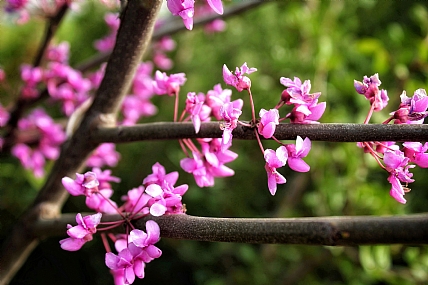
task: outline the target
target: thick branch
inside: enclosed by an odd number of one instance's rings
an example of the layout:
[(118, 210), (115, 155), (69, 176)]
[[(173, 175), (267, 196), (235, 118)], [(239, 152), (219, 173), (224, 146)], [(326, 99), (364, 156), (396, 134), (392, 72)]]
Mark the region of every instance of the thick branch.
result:
[(142, 0), (138, 1), (134, 0), (129, 2), (123, 13), (121, 24), (118, 33), (115, 47), (106, 68), (105, 75), (92, 105), (83, 117), (82, 122), (73, 136), (65, 142), (62, 147), (60, 157), (56, 162), (44, 186), (35, 200), (33, 205), (17, 223), (3, 246), (0, 257), (0, 284), (7, 284), (26, 259), (38, 242), (38, 237), (31, 234), (28, 230), (30, 226), (41, 217), (51, 218), (59, 215), (61, 207), (68, 195), (61, 185), (61, 179), (65, 176), (71, 176), (81, 168), (86, 158), (98, 143), (88, 142), (91, 131), (99, 126), (114, 125), (116, 114), (121, 102), (129, 87), (134, 73), (143, 53), (150, 41), (156, 17), (161, 5), (162, 0)]
[[(158, 217), (149, 216), (135, 222), (135, 226), (140, 229), (145, 230), (145, 222), (150, 219), (155, 221), (159, 224), (161, 231), (161, 237), (166, 238), (219, 242), (258, 243), (263, 244), (274, 243), (312, 245), (349, 246), (371, 244), (428, 244), (428, 214), (418, 214), (403, 216), (377, 217), (369, 216), (337, 217), (274, 218), (216, 218), (191, 216), (183, 214)], [(34, 224), (32, 231), (39, 236), (64, 236), (67, 223), (75, 224), (75, 214), (64, 214), (61, 218), (49, 220), (40, 220)], [(102, 221), (106, 222), (120, 219), (119, 215), (104, 215)]]
[[(367, 125), (361, 124), (313, 124), (309, 125), (293, 124), (281, 124), (277, 126), (274, 136), (278, 139), (283, 140), (294, 140), (297, 135), (303, 137), (308, 137), (312, 140), (317, 141), (346, 142), (373, 141), (428, 141), (428, 125), (393, 125), (371, 124)], [(220, 138), (222, 135), (222, 131), (219, 126), (220, 122), (213, 122), (203, 123), (198, 134), (195, 133), (192, 123), (157, 122), (132, 126), (123, 126), (112, 128), (101, 128), (93, 132), (90, 139), (95, 142), (109, 142), (120, 143), (147, 140), (160, 140), (190, 138)], [(254, 140), (255, 136), (254, 132), (251, 128), (240, 125), (233, 132), (233, 138), (237, 139)]]

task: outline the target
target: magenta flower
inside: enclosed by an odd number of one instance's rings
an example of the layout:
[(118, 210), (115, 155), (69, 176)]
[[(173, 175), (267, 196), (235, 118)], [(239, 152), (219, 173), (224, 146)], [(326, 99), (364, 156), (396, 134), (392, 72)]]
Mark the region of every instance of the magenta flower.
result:
[[(212, 115), (218, 120), (222, 119), (221, 113), (220, 111), (222, 106), (226, 103), (232, 102), (231, 101), (232, 90), (228, 89), (222, 89), (221, 85), (219, 84), (218, 84), (213, 87), (213, 90), (209, 90), (207, 93), (206, 104), (210, 107), (212, 111)], [(237, 108), (242, 110), (242, 105), (241, 108)], [(241, 99), (238, 99), (242, 101), (239, 102), (243, 102)]]
[(62, 249), (69, 251), (76, 251), (80, 249), (85, 243), (92, 240), (92, 235), (96, 232), (96, 228), (101, 220), (102, 214), (100, 213), (83, 217), (79, 212), (76, 216), (76, 221), (78, 225), (76, 226), (67, 225), (67, 233), (70, 237), (59, 241)]
[(107, 13), (104, 17), (104, 19), (106, 23), (109, 28), (109, 34), (105, 37), (99, 40), (95, 41), (94, 46), (98, 51), (103, 52), (107, 52), (112, 51), (116, 40), (116, 35), (119, 28), (120, 22), (120, 18), (118, 14), (112, 13)]
[(383, 109), (387, 104), (389, 99), (387, 95), (387, 91), (382, 89), (382, 91), (378, 88), (381, 84), (377, 73), (370, 77), (364, 76), (363, 82), (361, 82), (354, 80), (354, 86), (357, 92), (358, 93), (364, 95), (370, 102), (373, 106), (375, 111), (379, 111)]
[(263, 137), (267, 139), (272, 137), (275, 131), (276, 127), (279, 123), (279, 113), (277, 109), (272, 109), (268, 111), (264, 109), (261, 109), (259, 113), (260, 119), (260, 121), (258, 125), (258, 133), (262, 135), (263, 135)]
[(405, 142), (404, 144), (403, 142), (404, 149), (403, 151), (405, 156), (410, 159), (410, 161), (423, 168), (428, 168), (428, 153), (425, 152), (428, 150), (428, 143), (423, 144), (419, 142)]
[(180, 161), (180, 165), (182, 169), (188, 173), (192, 173), (194, 176), (196, 183), (199, 187), (210, 187), (214, 185), (214, 176), (210, 173), (207, 170), (203, 160), (199, 154), (195, 152), (193, 152), (193, 158), (185, 158)]
[(225, 64), (223, 66), (223, 78), (226, 84), (233, 86), (240, 92), (251, 87), (251, 80), (247, 77), (243, 75), (246, 74), (250, 74), (258, 70), (255, 68), (248, 68), (246, 61), (239, 69), (237, 66), (234, 74), (229, 70)]
[(404, 153), (399, 150), (389, 150), (385, 152), (383, 159), (387, 170), (390, 174), (387, 180), (391, 183), (392, 187), (390, 191), (390, 195), (399, 202), (404, 204), (406, 201), (403, 196), (404, 196), (405, 192), (401, 182), (408, 183), (414, 182), (414, 179), (410, 178), (414, 175), (409, 172), (409, 168), (416, 167), (413, 165), (407, 165), (410, 159), (404, 156)]
[(89, 167), (102, 167), (106, 165), (112, 167), (116, 166), (120, 158), (120, 154), (119, 153), (115, 151), (115, 144), (113, 143), (103, 143), (97, 147), (87, 161), (86, 164)]
[(297, 136), (296, 140), (296, 144), (288, 144), (285, 146), (288, 152), (288, 163), (289, 167), (295, 171), (300, 172), (307, 172), (310, 170), (310, 166), (304, 161), (301, 158), (306, 157), (309, 152), (311, 148), (311, 142), (309, 138), (305, 138), (305, 140), (304, 140), (299, 136)]
[(200, 92), (197, 96), (195, 92), (189, 92), (187, 96), (185, 109), (187, 113), (189, 113), (196, 132), (197, 133), (199, 132), (201, 124), (201, 122), (205, 121), (210, 121), (210, 117), (211, 109), (210, 107), (204, 104), (205, 98), (204, 94)]
[(150, 210), (147, 205), (147, 203), (152, 197), (144, 192), (145, 188), (143, 186), (139, 186), (128, 191), (127, 195), (122, 196), (121, 200), (125, 201), (124, 205), (122, 206), (124, 210), (125, 211), (131, 213), (141, 213), (145, 215), (149, 214)]
[(141, 230), (135, 229), (131, 231), (128, 237), (128, 243), (126, 248), (122, 248), (118, 255), (111, 252), (106, 253), (105, 260), (106, 265), (111, 269), (116, 282), (121, 282), (118, 284), (133, 284), (136, 275), (139, 278), (144, 278), (144, 274), (145, 264), (150, 262), (154, 259), (160, 257), (162, 253), (160, 249), (153, 245), (159, 241), (160, 233), (160, 229), (156, 222), (152, 221), (146, 221), (146, 229), (147, 233)]
[[(165, 73), (164, 72), (156, 71), (155, 75), (155, 79), (153, 82), (153, 89), (156, 94), (161, 95), (167, 94), (171, 96), (178, 93), (180, 89), (180, 85), (181, 86), (185, 83), (186, 79), (185, 75), (184, 73), (172, 74), (169, 76)], [(169, 4), (172, 1), (168, 1)]]
[(320, 97), (321, 93), (319, 92), (311, 94), (310, 92), (311, 86), (310, 80), (305, 80), (303, 84), (298, 77), (294, 77), (294, 81), (289, 78), (281, 77), (279, 82), (286, 87), (288, 88), (283, 91), (281, 99), (283, 101), (288, 105), (292, 104), (309, 106), (314, 104), (316, 100)]
[(192, 30), (193, 26), (194, 9), (194, 5), (195, 1), (193, 0), (168, 0), (167, 2), (167, 6), (170, 12), (175, 16), (180, 16), (183, 20), (184, 25), (185, 25), (188, 30)]
[(265, 167), (267, 172), (268, 182), (268, 187), (271, 194), (275, 195), (277, 188), (277, 184), (282, 184), (286, 183), (286, 179), (279, 173), (277, 172), (277, 168), (284, 166), (286, 164), (288, 157), (288, 152), (285, 146), (281, 146), (275, 151), (271, 149), (266, 149), (264, 153), (264, 157), (266, 162)]
[(47, 49), (46, 58), (47, 60), (61, 63), (65, 63), (68, 62), (69, 54), (69, 43), (67, 42), (62, 42), (56, 46), (51, 46)]
[(56, 124), (50, 116), (46, 114), (43, 109), (36, 109), (27, 117), (19, 120), (18, 125), (19, 130), (26, 132), (32, 132), (38, 135), (38, 140), (31, 143), (31, 147), (24, 143), (27, 142), (18, 142), (12, 149), (12, 154), (20, 160), (24, 168), (32, 170), (37, 178), (44, 175), (44, 167), (46, 159), (50, 159), (53, 160), (58, 158), (59, 154), (59, 147), (65, 139), (65, 135), (60, 124)]
[(0, 127), (2, 127), (6, 125), (8, 121), (10, 116), (8, 111), (0, 104)]
[(237, 126), (239, 117), (242, 113), (241, 109), (243, 104), (243, 100), (239, 99), (232, 102), (226, 103), (222, 106), (220, 110), (220, 114), (224, 121), (221, 126), (223, 133), (221, 146), (222, 150), (229, 148), (232, 144), (232, 132)]
[(73, 196), (78, 196), (82, 195), (86, 196), (86, 205), (90, 208), (100, 212), (112, 214), (117, 212), (117, 206), (115, 202), (109, 199), (113, 195), (113, 190), (108, 188), (103, 189), (99, 189), (100, 184), (95, 173), (93, 172), (87, 172), (83, 174), (76, 173), (76, 179), (74, 180), (69, 177), (62, 178), (62, 183), (65, 189)]
[(414, 95), (410, 98), (406, 96), (406, 91), (403, 91), (400, 97), (401, 99), (401, 103), (399, 109), (390, 115), (394, 115), (394, 124), (422, 124), (424, 119), (424, 118), (428, 116), (427, 107), (428, 109), (428, 97), (424, 89), (419, 89), (414, 92)]

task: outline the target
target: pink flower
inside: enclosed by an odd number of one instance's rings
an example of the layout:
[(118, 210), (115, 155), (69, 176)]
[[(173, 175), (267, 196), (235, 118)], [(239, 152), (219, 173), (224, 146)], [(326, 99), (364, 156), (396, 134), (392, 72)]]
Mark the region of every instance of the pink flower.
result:
[(85, 243), (92, 240), (92, 235), (96, 232), (96, 228), (101, 220), (102, 214), (100, 213), (83, 217), (79, 212), (76, 216), (76, 221), (78, 225), (73, 227), (74, 226), (68, 225), (67, 228), (68, 228), (67, 233), (70, 237), (60, 241), (61, 248), (68, 251), (76, 251), (80, 249)]
[(261, 109), (259, 113), (260, 118), (261, 116), (260, 122), (258, 125), (258, 133), (262, 135), (263, 135), (263, 137), (267, 139), (272, 137), (275, 131), (276, 127), (279, 123), (279, 113), (277, 109), (272, 109), (268, 111), (264, 109)]
[(180, 161), (180, 165), (184, 171), (188, 172), (193, 174), (197, 185), (200, 187), (210, 187), (214, 185), (214, 177), (207, 170), (205, 166), (204, 162), (202, 158), (198, 153), (194, 152), (192, 153), (194, 158), (185, 158)]
[(224, 121), (221, 126), (223, 133), (221, 146), (222, 150), (229, 148), (232, 144), (232, 132), (237, 126), (239, 117), (242, 113), (241, 109), (243, 104), (243, 100), (239, 99), (232, 102), (226, 103), (222, 106), (220, 110), (220, 114)]
[(204, 94), (202, 93), (198, 94), (197, 96), (195, 92), (189, 92), (187, 96), (185, 109), (187, 113), (189, 113), (193, 124), (195, 129), (195, 132), (198, 133), (200, 129), (201, 122), (205, 121), (209, 121), (210, 119), (211, 108), (208, 106), (204, 104), (205, 98)]
[(277, 172), (277, 168), (284, 166), (286, 163), (288, 158), (288, 154), (287, 150), (285, 146), (281, 146), (275, 151), (271, 149), (266, 149), (264, 153), (264, 157), (266, 162), (265, 167), (267, 172), (268, 180), (268, 187), (271, 194), (275, 195), (277, 188), (277, 184), (282, 184), (286, 183), (286, 179), (279, 173)]
[(220, 111), (222, 106), (226, 103), (232, 102), (231, 101), (232, 90), (228, 89), (222, 89), (221, 85), (219, 84), (218, 84), (213, 87), (213, 90), (209, 90), (207, 93), (206, 104), (210, 107), (212, 111), (212, 115), (218, 120), (222, 119), (221, 113)]
[(396, 124), (419, 124), (423, 123), (424, 118), (428, 116), (427, 107), (428, 109), (428, 97), (424, 89), (419, 89), (414, 92), (414, 95), (410, 98), (406, 96), (406, 91), (403, 91), (400, 97), (401, 99), (401, 103), (399, 109), (396, 111), (391, 113), (394, 117), (395, 121), (393, 122)]
[(64, 187), (70, 194), (74, 196), (78, 196), (82, 195), (86, 196), (86, 205), (90, 208), (100, 212), (112, 214), (117, 212), (117, 206), (115, 202), (109, 199), (113, 195), (113, 190), (108, 188), (103, 189), (99, 189), (100, 184), (95, 173), (93, 172), (87, 172), (83, 174), (76, 173), (76, 179), (74, 180), (69, 177), (62, 178), (62, 183)]
[(414, 175), (409, 172), (409, 168), (416, 167), (413, 165), (407, 165), (410, 159), (404, 156), (404, 153), (399, 150), (389, 150), (385, 152), (383, 159), (387, 170), (390, 174), (388, 180), (392, 186), (390, 193), (391, 196), (399, 202), (404, 204), (406, 201), (403, 196), (404, 196), (405, 192), (401, 182), (408, 183), (414, 182), (414, 179), (410, 178)]
[(289, 78), (281, 77), (279, 82), (286, 87), (288, 88), (282, 92), (282, 101), (289, 105), (291, 104), (302, 105), (313, 105), (314, 101), (315, 101), (320, 97), (321, 93), (319, 92), (311, 94), (310, 92), (311, 86), (310, 80), (305, 80), (303, 84), (298, 77), (294, 77), (294, 81)]
[(410, 161), (423, 168), (428, 168), (428, 153), (425, 152), (428, 150), (428, 143), (423, 144), (419, 142), (405, 142), (404, 144), (403, 142), (404, 149), (403, 151), (405, 156), (409, 158), (411, 160)]
[(107, 13), (104, 18), (105, 21), (110, 30), (108, 35), (105, 37), (99, 40), (95, 41), (94, 46), (98, 51), (103, 52), (108, 52), (112, 50), (114, 46), (116, 39), (116, 35), (119, 28), (120, 23), (120, 19), (118, 15), (119, 14), (111, 13)]
[(192, 30), (193, 26), (194, 6), (195, 1), (193, 0), (168, 0), (167, 2), (167, 6), (171, 13), (175, 16), (180, 16), (183, 20), (184, 25), (185, 25), (188, 30)]
[(103, 143), (97, 147), (89, 158), (86, 163), (88, 167), (102, 167), (106, 165), (112, 167), (116, 166), (120, 158), (120, 154), (119, 153), (115, 151), (115, 144), (113, 143)]
[(251, 86), (251, 80), (247, 77), (243, 75), (246, 74), (250, 74), (258, 70), (255, 68), (249, 68), (247, 67), (247, 63), (245, 62), (241, 67), (241, 68), (236, 67), (235, 73), (234, 74), (229, 70), (225, 64), (223, 66), (223, 78), (226, 84), (233, 86), (240, 92), (244, 90), (249, 89)]
[(160, 229), (156, 222), (150, 220), (146, 222), (146, 232), (136, 229), (132, 230), (129, 235), (127, 247), (121, 249), (118, 255), (111, 252), (106, 253), (105, 259), (105, 263), (111, 270), (115, 278), (115, 282), (119, 282), (119, 284), (133, 284), (136, 275), (139, 278), (144, 278), (144, 274), (145, 264), (150, 262), (154, 259), (160, 257), (162, 253), (160, 249), (153, 245), (159, 241), (160, 233)]
[(289, 167), (295, 171), (300, 172), (307, 172), (310, 170), (310, 166), (305, 162), (301, 158), (306, 157), (309, 152), (311, 148), (311, 142), (309, 138), (305, 138), (305, 140), (304, 140), (299, 136), (297, 136), (296, 140), (296, 144), (289, 144), (285, 146), (288, 152), (288, 163)]
[[(180, 89), (180, 87), (184, 84), (186, 80), (185, 75), (184, 73), (172, 74), (169, 76), (165, 73), (164, 72), (156, 71), (155, 75), (155, 79), (153, 83), (154, 92), (159, 95), (162, 95), (167, 94), (171, 96), (178, 93)], [(168, 1), (169, 4), (172, 1)]]
[(2, 127), (6, 125), (8, 121), (10, 116), (8, 111), (0, 104), (0, 127)]
[(382, 89), (382, 91), (378, 88), (381, 84), (377, 73), (370, 77), (364, 76), (363, 82), (361, 82), (354, 80), (354, 86), (357, 92), (358, 93), (364, 95), (370, 102), (374, 107), (374, 111), (379, 111), (383, 109), (387, 104), (389, 99), (387, 95), (387, 91)]

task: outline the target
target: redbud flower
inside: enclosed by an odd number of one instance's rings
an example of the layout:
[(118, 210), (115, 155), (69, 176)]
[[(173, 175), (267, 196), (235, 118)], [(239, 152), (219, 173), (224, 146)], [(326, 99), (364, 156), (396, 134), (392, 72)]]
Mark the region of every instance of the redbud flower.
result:
[[(229, 103), (231, 100), (232, 90), (228, 89), (222, 89), (221, 84), (218, 84), (213, 87), (213, 90), (209, 90), (207, 93), (206, 104), (210, 107), (212, 111), (212, 115), (218, 120), (221, 120), (222, 118), (220, 111), (221, 107), (226, 103)], [(241, 107), (238, 107), (238, 109), (242, 109), (242, 105)], [(243, 102), (242, 100), (239, 102)]]
[(8, 111), (0, 104), (0, 127), (2, 127), (6, 125), (9, 119), (9, 115), (10, 116)]
[(246, 61), (239, 69), (237, 66), (234, 74), (229, 70), (225, 64), (223, 66), (223, 78), (226, 84), (233, 86), (240, 92), (245, 89), (249, 89), (251, 86), (251, 80), (247, 77), (243, 75), (246, 74), (250, 74), (258, 70), (255, 68), (248, 68)]
[(258, 125), (258, 133), (262, 135), (263, 135), (263, 137), (267, 139), (272, 137), (275, 131), (276, 127), (279, 123), (279, 113), (277, 109), (272, 109), (268, 111), (264, 109), (261, 109), (259, 113), (260, 118), (261, 116), (260, 122)]
[(400, 97), (401, 99), (401, 103), (399, 109), (396, 111), (391, 113), (394, 117), (395, 121), (393, 122), (396, 124), (401, 124), (405, 123), (410, 124), (419, 124), (423, 123), (423, 119), (428, 116), (427, 107), (428, 109), (428, 97), (426, 93), (425, 89), (419, 89), (414, 92), (414, 95), (410, 98), (406, 96), (406, 91), (403, 91)]
[(196, 132), (197, 133), (199, 132), (201, 123), (202, 122), (210, 121), (210, 117), (211, 109), (210, 107), (204, 104), (205, 98), (204, 94), (200, 92), (197, 96), (195, 92), (189, 92), (187, 96), (185, 109), (187, 113), (189, 113)]
[(103, 143), (96, 148), (92, 154), (88, 159), (86, 163), (88, 167), (102, 167), (106, 165), (112, 167), (116, 166), (120, 158), (120, 154), (119, 153), (115, 151), (115, 144), (113, 143)]
[(387, 180), (391, 183), (392, 187), (390, 191), (390, 195), (399, 202), (403, 204), (407, 202), (406, 201), (403, 196), (404, 196), (405, 192), (401, 182), (408, 183), (414, 182), (414, 179), (410, 179), (413, 175), (408, 169), (416, 166), (407, 164), (411, 160), (403, 155), (405, 154), (399, 150), (389, 150), (385, 152), (383, 159), (387, 170), (390, 174)]
[(379, 111), (383, 109), (387, 104), (389, 100), (386, 90), (379, 90), (379, 86), (381, 85), (381, 81), (380, 81), (377, 73), (370, 77), (364, 76), (363, 82), (361, 82), (354, 80), (354, 86), (357, 92), (358, 93), (364, 95), (370, 102), (373, 106), (375, 111)]
[(109, 35), (99, 40), (95, 41), (94, 46), (98, 51), (103, 52), (108, 52), (112, 50), (114, 46), (116, 39), (116, 35), (119, 28), (120, 23), (120, 19), (117, 14), (113, 13), (107, 13), (104, 17), (104, 19), (106, 23), (110, 30)]
[(193, 174), (197, 185), (200, 187), (210, 187), (214, 185), (214, 176), (210, 173), (208, 172), (206, 167), (202, 158), (198, 153), (194, 152), (192, 153), (194, 158), (185, 158), (180, 161), (180, 165), (184, 171), (188, 172)]
[(277, 168), (284, 166), (286, 164), (288, 157), (288, 152), (285, 146), (281, 146), (275, 151), (271, 149), (266, 149), (264, 153), (264, 157), (266, 162), (265, 167), (267, 172), (268, 182), (268, 187), (271, 194), (275, 195), (277, 188), (277, 184), (282, 184), (286, 183), (286, 179), (279, 173), (277, 172)]
[(79, 212), (76, 216), (76, 221), (78, 225), (76, 226), (67, 225), (67, 233), (70, 237), (59, 241), (62, 249), (69, 251), (76, 251), (80, 249), (85, 243), (92, 240), (92, 235), (96, 232), (96, 228), (101, 220), (102, 214), (100, 213), (83, 217)]
[(405, 142), (404, 144), (403, 142), (404, 149), (403, 151), (405, 156), (410, 159), (410, 161), (423, 168), (428, 168), (428, 153), (424, 153), (428, 150), (428, 143), (423, 144), (419, 142)]
[(167, 2), (167, 6), (171, 13), (175, 16), (180, 16), (183, 20), (184, 25), (185, 25), (188, 30), (192, 30), (193, 26), (194, 6), (195, 1), (193, 0), (168, 0)]
[(288, 163), (289, 167), (295, 171), (300, 172), (307, 172), (310, 170), (310, 166), (304, 161), (301, 158), (306, 157), (309, 152), (311, 148), (311, 142), (309, 138), (305, 138), (305, 140), (304, 140), (299, 136), (297, 136), (296, 140), (296, 144), (288, 144), (285, 146), (288, 152)]
[(244, 102), (240, 99), (229, 103), (225, 103), (220, 110), (220, 113), (224, 121), (221, 126), (223, 133), (221, 146), (222, 150), (224, 150), (230, 147), (232, 143), (232, 132), (237, 126), (238, 118), (242, 113), (241, 109)]
[[(159, 95), (162, 95), (167, 94), (171, 96), (178, 93), (180, 89), (180, 87), (184, 84), (186, 80), (185, 75), (184, 73), (172, 74), (169, 76), (165, 73), (164, 72), (156, 71), (155, 75), (155, 79), (153, 83), (154, 92)], [(170, 3), (170, 1), (167, 2)]]
[(86, 196), (86, 205), (90, 208), (100, 212), (107, 213), (116, 213), (117, 209), (117, 206), (115, 202), (109, 199), (113, 195), (113, 190), (108, 188), (103, 189), (99, 189), (100, 184), (95, 173), (93, 172), (87, 172), (83, 174), (76, 173), (76, 179), (74, 180), (69, 177), (62, 178), (62, 183), (64, 187), (71, 195), (76, 196), (82, 195)]
[(289, 78), (281, 77), (279, 82), (286, 87), (288, 88), (283, 91), (282, 97), (282, 101), (289, 105), (291, 104), (304, 105), (313, 105), (316, 100), (320, 97), (321, 93), (319, 92), (311, 94), (310, 92), (311, 86), (310, 80), (305, 80), (303, 84), (298, 77), (294, 77), (294, 81)]

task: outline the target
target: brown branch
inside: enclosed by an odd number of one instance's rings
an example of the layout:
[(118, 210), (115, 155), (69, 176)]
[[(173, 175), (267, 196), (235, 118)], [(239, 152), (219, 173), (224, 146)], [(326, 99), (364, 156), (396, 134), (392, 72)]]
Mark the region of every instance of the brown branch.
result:
[(16, 224), (3, 246), (0, 256), (0, 284), (7, 284), (24, 262), (38, 242), (38, 237), (33, 235), (28, 229), (35, 221), (41, 218), (52, 218), (59, 215), (61, 207), (68, 195), (61, 185), (61, 179), (65, 176), (70, 176), (81, 169), (86, 158), (98, 143), (88, 142), (88, 138), (92, 130), (100, 126), (114, 125), (116, 114), (122, 100), (129, 88), (133, 75), (144, 52), (150, 41), (156, 17), (161, 6), (162, 0), (135, 0), (130, 2), (124, 11), (117, 37), (116, 44), (106, 68), (105, 75), (92, 105), (83, 117), (82, 122), (73, 136), (66, 141), (62, 147), (60, 157), (56, 162), (45, 184), (31, 207)]
[[(166, 238), (218, 242), (256, 243), (261, 244), (290, 244), (313, 245), (346, 246), (377, 244), (428, 244), (428, 213), (403, 216), (378, 217), (370, 216), (328, 217), (280, 218), (218, 218), (189, 216), (185, 214), (156, 217), (148, 216), (134, 222), (134, 226), (145, 231), (145, 222), (150, 219), (155, 221), (159, 224), (161, 231), (161, 237)], [(75, 224), (75, 214), (64, 214), (60, 218), (49, 220), (39, 220), (33, 224), (32, 230), (35, 235), (42, 236), (65, 236), (66, 227), (68, 223)], [(102, 221), (115, 221), (121, 218), (117, 215), (104, 215)]]
[[(428, 141), (428, 125), (393, 125), (371, 124), (367, 125), (361, 124), (312, 124), (308, 125), (294, 124), (281, 124), (277, 126), (274, 136), (278, 139), (283, 140), (294, 140), (296, 136), (307, 137), (315, 141), (346, 142), (373, 141)], [(131, 126), (122, 126), (111, 128), (100, 128), (91, 133), (90, 140), (96, 142), (112, 142), (117, 143), (132, 142), (146, 140), (160, 140), (190, 138), (218, 138), (222, 136), (222, 131), (219, 126), (220, 122), (212, 122), (202, 123), (200, 131), (197, 135), (191, 123), (156, 122)], [(251, 128), (240, 125), (233, 131), (233, 139), (255, 140), (255, 134)]]

